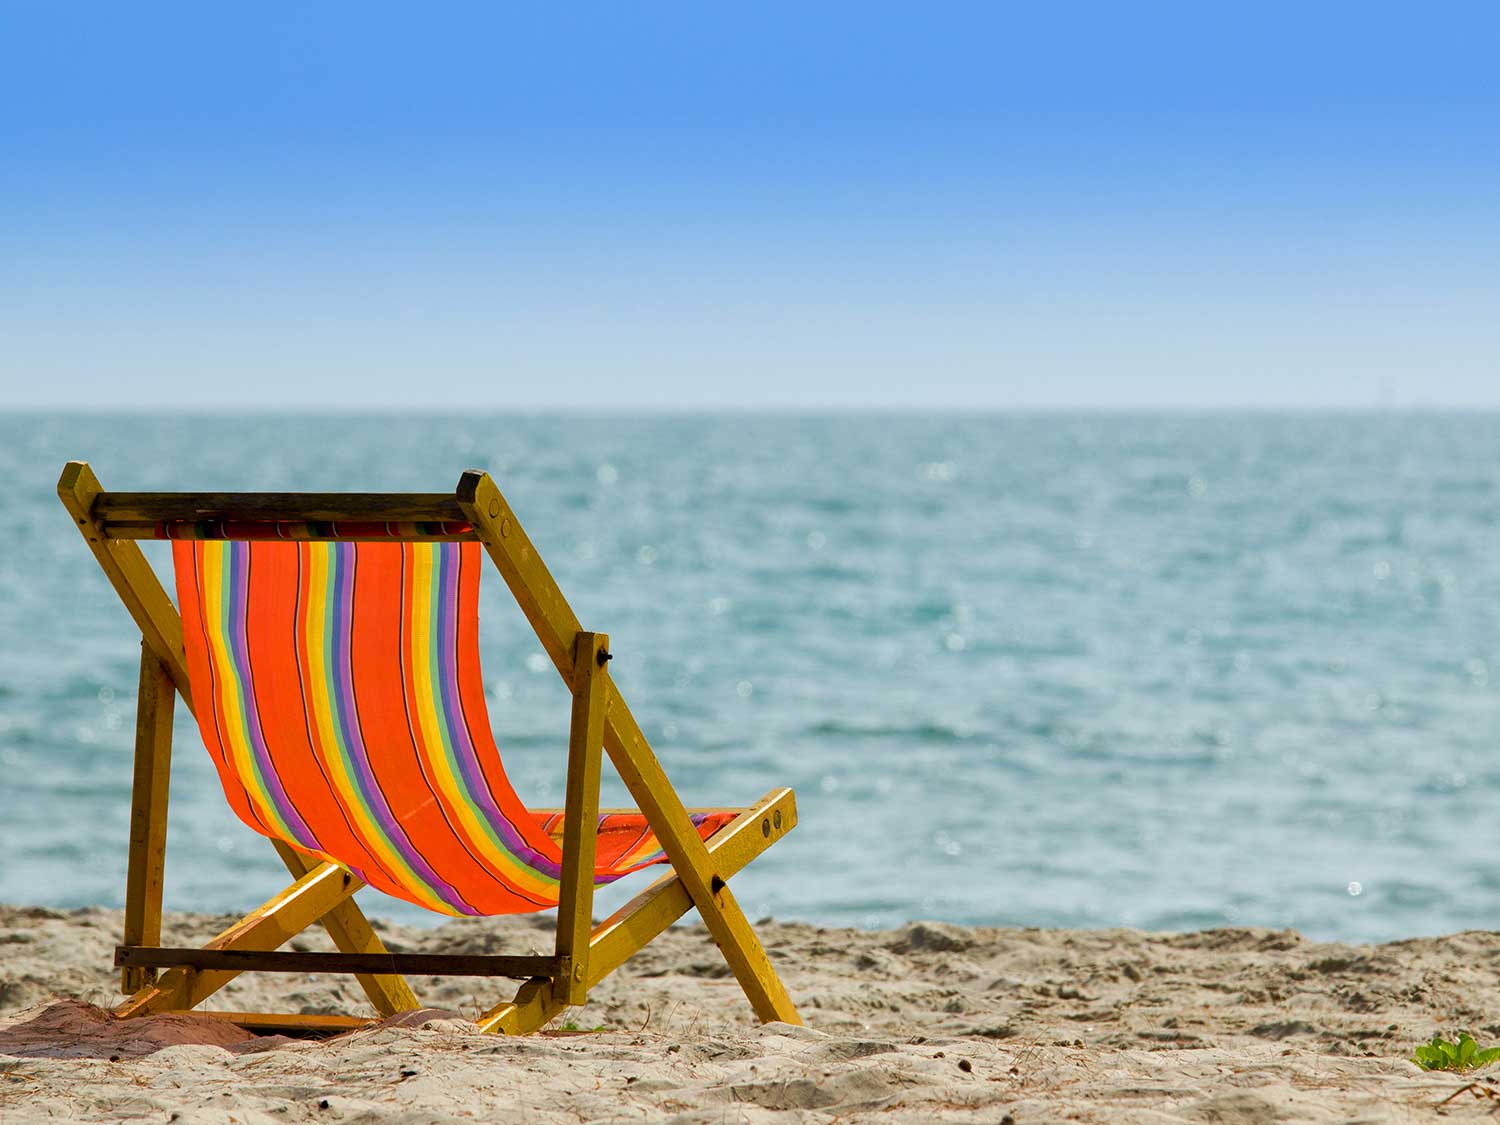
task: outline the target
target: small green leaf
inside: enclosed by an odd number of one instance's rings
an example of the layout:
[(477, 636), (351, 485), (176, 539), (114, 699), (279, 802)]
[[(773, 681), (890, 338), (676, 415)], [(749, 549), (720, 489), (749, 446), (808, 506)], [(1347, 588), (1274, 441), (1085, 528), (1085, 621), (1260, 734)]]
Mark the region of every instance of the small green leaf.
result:
[(1435, 1037), (1431, 1043), (1418, 1045), (1415, 1049), (1413, 1061), (1424, 1070), (1441, 1069), (1445, 1063), (1445, 1056), (1439, 1045), (1439, 1040)]
[(1500, 1046), (1481, 1049), (1478, 1043), (1466, 1032), (1460, 1032), (1453, 1043), (1435, 1034), (1430, 1042), (1417, 1045), (1413, 1050), (1411, 1061), (1424, 1070), (1444, 1070), (1465, 1071), (1479, 1068), (1500, 1061)]

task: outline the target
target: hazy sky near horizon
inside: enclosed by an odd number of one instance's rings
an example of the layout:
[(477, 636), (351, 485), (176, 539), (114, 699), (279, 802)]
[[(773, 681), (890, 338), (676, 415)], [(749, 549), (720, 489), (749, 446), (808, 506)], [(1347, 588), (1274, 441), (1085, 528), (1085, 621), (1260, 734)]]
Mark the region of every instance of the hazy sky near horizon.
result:
[(0, 2), (0, 407), (77, 406), (480, 408), (1373, 406), (1500, 404), (1500, 8), (1492, 4), (641, 5), (121, 5)]

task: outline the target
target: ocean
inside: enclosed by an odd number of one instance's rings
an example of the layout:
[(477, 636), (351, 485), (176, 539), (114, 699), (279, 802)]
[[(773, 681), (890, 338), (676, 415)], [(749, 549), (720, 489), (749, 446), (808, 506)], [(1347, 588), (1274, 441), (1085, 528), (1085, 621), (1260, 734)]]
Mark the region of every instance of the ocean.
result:
[[(107, 489), (444, 491), (470, 466), (494, 474), (586, 627), (610, 633), (615, 678), (688, 804), (747, 803), (781, 784), (799, 791), (800, 827), (733, 883), (750, 914), (866, 928), (923, 917), (971, 924), (1188, 929), (1226, 925), (1293, 927), (1319, 939), (1380, 940), (1500, 925), (1500, 414), (1081, 414), (350, 415), (0, 415), (0, 881), (0, 900), (63, 907), (122, 902), (139, 635), (54, 495), (64, 461), (88, 459)], [(168, 842), (167, 908), (243, 912), (286, 882), (272, 848), (231, 816), (191, 720), (179, 707)], [(482, 645), (492, 722), (518, 791), (536, 804), (561, 803), (569, 698), (495, 574), (482, 592)], [(367, 913), (417, 922), (421, 911), (366, 890)], [(600, 893), (601, 912), (645, 885), (639, 875)], [(626, 800), (606, 765), (606, 803)], [(165, 575), (164, 545), (147, 545)]]

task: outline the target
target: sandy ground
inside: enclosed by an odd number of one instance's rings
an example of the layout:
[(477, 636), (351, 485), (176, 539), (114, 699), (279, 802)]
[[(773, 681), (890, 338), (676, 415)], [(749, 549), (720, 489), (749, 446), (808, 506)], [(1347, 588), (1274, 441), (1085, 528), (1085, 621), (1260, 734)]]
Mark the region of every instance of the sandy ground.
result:
[[(0, 907), (0, 1122), (52, 1119), (200, 1122), (377, 1121), (811, 1121), (1154, 1122), (1389, 1121), (1500, 1118), (1500, 1103), (1471, 1090), (1439, 1107), (1469, 1079), (1421, 1072), (1405, 1059), (1433, 1031), (1466, 1028), (1485, 1043), (1500, 1037), (1500, 934), (1482, 933), (1359, 947), (1308, 942), (1292, 932), (1238, 929), (1179, 935), (1116, 931), (977, 930), (924, 922), (886, 933), (767, 923), (760, 930), (808, 1026), (757, 1025), (702, 928), (678, 928), (647, 949), (561, 1024), (590, 1032), (507, 1039), (477, 1035), (462, 1019), (490, 1005), (506, 983), (420, 977), (411, 983), (433, 1011), (320, 1042), (256, 1036), (192, 1015), (119, 1022), (96, 1006), (115, 1001), (111, 954), (122, 921), (117, 911)], [(458, 921), (434, 930), (381, 927), (392, 947), (425, 952), (546, 952), (552, 942), (546, 919)], [(212, 1001), (219, 1008), (369, 1013), (352, 978), (243, 976)], [(199, 944), (231, 919), (177, 914), (169, 919), (164, 944)], [(298, 940), (293, 948), (329, 948), (320, 935)]]

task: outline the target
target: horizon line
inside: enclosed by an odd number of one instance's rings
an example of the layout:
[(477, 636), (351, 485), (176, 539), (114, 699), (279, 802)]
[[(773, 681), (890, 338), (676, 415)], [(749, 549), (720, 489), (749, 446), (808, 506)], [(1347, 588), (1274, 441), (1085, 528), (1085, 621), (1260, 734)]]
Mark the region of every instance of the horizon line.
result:
[(432, 418), (479, 414), (487, 416), (528, 415), (674, 417), (722, 415), (800, 416), (891, 416), (902, 415), (945, 416), (957, 414), (992, 416), (1081, 415), (1130, 416), (1291, 415), (1303, 416), (1332, 415), (1382, 416), (1399, 415), (1500, 414), (1500, 401), (1387, 404), (1296, 404), (1292, 403), (1154, 404), (1049, 404), (983, 405), (968, 403), (906, 404), (701, 404), (636, 406), (630, 405), (527, 404), (517, 405), (493, 404), (458, 406), (391, 403), (356, 405), (325, 403), (293, 404), (228, 403), (205, 405), (157, 404), (93, 404), (80, 406), (48, 403), (0, 404), (0, 417), (51, 415), (93, 416), (186, 417), (218, 414), (231, 411), (243, 415), (419, 416)]

